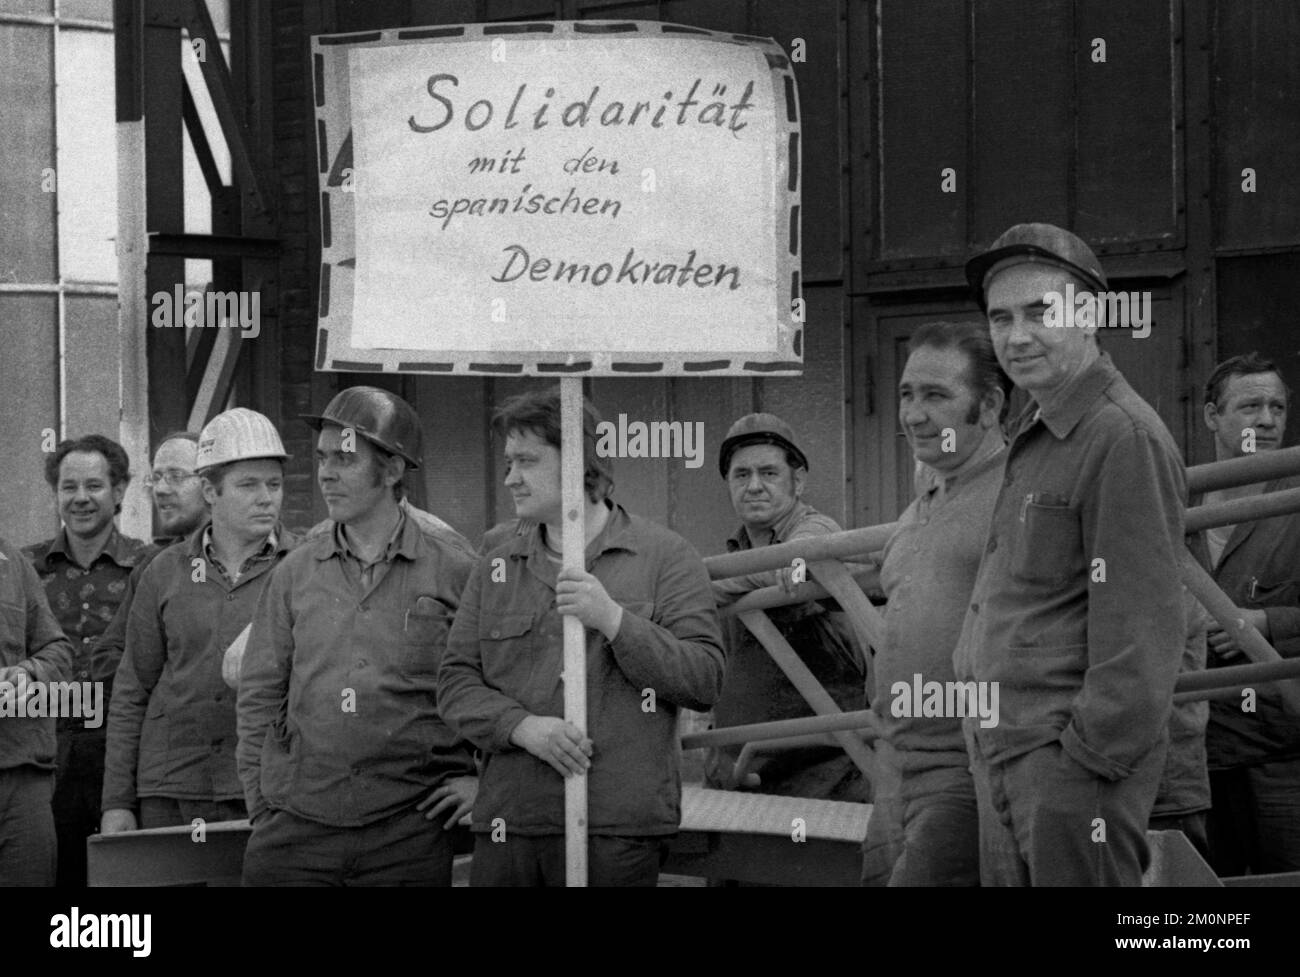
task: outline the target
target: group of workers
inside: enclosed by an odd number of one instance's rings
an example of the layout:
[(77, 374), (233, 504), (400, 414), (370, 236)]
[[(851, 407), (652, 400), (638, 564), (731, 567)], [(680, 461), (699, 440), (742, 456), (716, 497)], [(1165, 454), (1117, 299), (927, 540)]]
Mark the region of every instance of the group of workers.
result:
[[(157, 444), (148, 484), (161, 534), (150, 543), (123, 536), (114, 523), (130, 476), (126, 452), (100, 434), (61, 442), (45, 462), (63, 526), (53, 539), (19, 550), (0, 539), (0, 884), (85, 885), (89, 835), (249, 818), (243, 881), (255, 885), (450, 885), (455, 824), (469, 815), (475, 838), (471, 885), (564, 885), (565, 777), (587, 775), (590, 883), (653, 886), (681, 818), (680, 710), (710, 711), (717, 727), (809, 716), (815, 708), (738, 616), (718, 612), (752, 591), (781, 586), (790, 599), (767, 616), (830, 704), (875, 715), (872, 777), (838, 746), (769, 751), (740, 771), (735, 748), (709, 752), (707, 786), (871, 804), (862, 881), (890, 885), (1138, 885), (1149, 862), (1148, 829), (1181, 830), (1222, 875), (1300, 870), (1300, 722), (1282, 685), (1261, 685), (1249, 698), (1173, 703), (1179, 673), (1242, 661), (1238, 637), (1215, 624), (1181, 583), (1186, 545), (1251, 623), (1286, 657), (1300, 649), (1300, 513), (1185, 534), (1185, 465), (1167, 429), (1101, 350), (1097, 317), (1062, 322), (1045, 314), (1057, 295), (1108, 290), (1098, 258), (1078, 236), (1048, 224), (1015, 225), (966, 267), (986, 322), (928, 322), (913, 333), (898, 392), (898, 417), (916, 461), (915, 494), (879, 558), (880, 641), (869, 646), (836, 603), (806, 597), (795, 567), (714, 581), (686, 540), (614, 502), (611, 462), (596, 451), (598, 413), (583, 404), (585, 566), (562, 565), (561, 402), (555, 391), (518, 394), (494, 411), (516, 518), (489, 531), (477, 549), (448, 524), (409, 503), (403, 486), (423, 456), (418, 415), (401, 397), (373, 387), (348, 387), (314, 416), (316, 478), (329, 518), (300, 536), (281, 524), (285, 447), (269, 418), (239, 407)], [(790, 425), (770, 413), (739, 418), (720, 445), (719, 466), (740, 524), (727, 550), (751, 550), (839, 532), (838, 524), (802, 501), (811, 465)], [(1207, 381), (1204, 412), (1220, 460), (1281, 446), (1289, 392), (1275, 365), (1253, 354), (1225, 361)], [(105, 723), (19, 710), (15, 699), (66, 682), (101, 683), (108, 693)], [(583, 624), (588, 676), (586, 728), (563, 719), (563, 618)], [(921, 682), (991, 693), (992, 716), (900, 702)], [(1296, 486), (1293, 478), (1210, 494), (1205, 503)], [(1016, 390), (1026, 408), (1007, 416)]]

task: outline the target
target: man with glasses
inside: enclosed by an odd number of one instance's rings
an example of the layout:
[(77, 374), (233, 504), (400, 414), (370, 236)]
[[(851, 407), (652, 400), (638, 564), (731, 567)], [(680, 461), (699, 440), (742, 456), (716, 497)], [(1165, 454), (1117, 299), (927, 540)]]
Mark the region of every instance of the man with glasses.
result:
[(196, 530), (208, 514), (208, 506), (203, 496), (201, 480), (194, 470), (197, 452), (198, 434), (186, 431), (168, 434), (157, 448), (152, 472), (143, 480), (150, 489), (159, 533), (153, 537), (153, 545), (142, 554), (127, 581), (115, 616), (94, 645), (91, 654), (91, 678), (105, 685), (105, 709), (110, 703), (114, 678), (123, 653), (130, 609), (140, 576), (153, 558), (165, 548), (181, 540)]
[[(114, 523), (130, 478), (128, 455), (117, 442), (96, 433), (59, 443), (45, 461), (45, 477), (55, 496), (62, 524), (56, 536), (22, 549), (42, 582), (50, 608), (75, 652), (71, 681), (89, 681), (92, 644), (113, 618), (124, 596), (127, 579), (144, 555), (149, 544), (122, 534)], [(57, 767), (53, 806), (58, 844), (57, 886), (84, 886), (86, 882), (86, 838), (98, 828), (105, 745), (103, 715), (60, 716), (57, 721)]]

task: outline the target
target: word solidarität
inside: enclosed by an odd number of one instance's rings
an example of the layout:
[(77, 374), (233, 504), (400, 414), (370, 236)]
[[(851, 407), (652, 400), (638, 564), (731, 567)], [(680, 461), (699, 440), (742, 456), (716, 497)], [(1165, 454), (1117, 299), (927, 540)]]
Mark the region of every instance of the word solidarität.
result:
[(628, 421), (627, 415), (619, 413), (617, 423), (602, 420), (596, 427), (597, 440), (596, 453), (601, 457), (638, 458), (685, 458), (685, 468), (700, 468), (703, 462), (704, 444), (703, 422)]
[(260, 292), (185, 291), (178, 283), (171, 292), (157, 292), (151, 298), (152, 311), (150, 321), (156, 328), (201, 327), (240, 329), (242, 339), (255, 339), (260, 333)]
[[(516, 129), (521, 123), (520, 118), (532, 114), (531, 128), (537, 131), (554, 123), (558, 126), (583, 129), (589, 125), (605, 127), (637, 127), (639, 120), (642, 128), (661, 129), (667, 125), (712, 127), (736, 134), (748, 125), (742, 118), (752, 107), (753, 81), (747, 83), (739, 101), (726, 104), (727, 84), (705, 85), (706, 92), (699, 93), (703, 79), (696, 78), (686, 95), (675, 101), (672, 90), (665, 91), (657, 105), (654, 100), (627, 101), (622, 98), (597, 100), (602, 86), (593, 86), (587, 98), (573, 101), (559, 110), (551, 100), (557, 95), (554, 87), (547, 87), (543, 97), (538, 88), (530, 89), (527, 83), (520, 84), (508, 109), (502, 117), (496, 102), (486, 98), (475, 99), (463, 112), (463, 125), (469, 131), (478, 131), (500, 118), (502, 130)], [(428, 95), (441, 107), (417, 120), (414, 114), (407, 119), (410, 130), (419, 133), (437, 132), (456, 119), (456, 109), (452, 98), (435, 90), (442, 85), (447, 92), (461, 84), (457, 75), (436, 72), (426, 80)], [(701, 102), (697, 93), (713, 100)], [(547, 119), (548, 111), (554, 108), (557, 113)]]
[(526, 274), (531, 281), (540, 282), (547, 279), (566, 280), (568, 284), (588, 284), (599, 287), (609, 283), (635, 285), (651, 284), (684, 287), (689, 283), (699, 288), (720, 287), (725, 279), (730, 278), (729, 290), (740, 288), (739, 268), (725, 265), (695, 264), (696, 251), (690, 250), (683, 265), (635, 259), (635, 248), (629, 248), (618, 270), (610, 262), (602, 262), (595, 265), (541, 257), (533, 258), (525, 248), (513, 243), (502, 250), (509, 256), (504, 267), (490, 279), (500, 283), (516, 282)]
[(921, 673), (915, 673), (912, 682), (898, 681), (891, 686), (892, 700), (890, 704), (891, 715), (898, 718), (979, 718), (981, 728), (993, 728), (999, 724), (999, 688), (997, 682), (971, 681), (924, 681)]
[(13, 718), (23, 719), (46, 718), (82, 718), (86, 728), (99, 728), (103, 722), (103, 682), (47, 682), (27, 679), (25, 672), (20, 672), (16, 682), (0, 681), (0, 719)]
[(1087, 328), (1104, 323), (1107, 328), (1131, 328), (1131, 338), (1142, 339), (1150, 335), (1152, 319), (1150, 292), (1105, 292), (1095, 293), (1084, 290), (1076, 290), (1073, 283), (1067, 283), (1064, 295), (1052, 290), (1043, 296), (1047, 307), (1044, 311), (1043, 324), (1051, 328), (1073, 327)]
[(54, 948), (131, 948), (135, 957), (148, 957), (151, 951), (151, 914), (80, 914), (79, 907), (73, 906), (68, 914), (58, 914), (51, 917), (50, 945)]

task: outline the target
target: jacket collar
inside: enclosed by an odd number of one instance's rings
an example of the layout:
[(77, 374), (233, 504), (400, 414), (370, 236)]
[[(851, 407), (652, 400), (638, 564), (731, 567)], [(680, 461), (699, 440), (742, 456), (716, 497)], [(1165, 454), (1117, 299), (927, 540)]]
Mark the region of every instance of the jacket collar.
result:
[[(585, 555), (588, 564), (607, 551), (620, 549), (635, 553), (637, 549), (637, 540), (630, 516), (622, 506), (608, 499), (604, 502), (610, 511), (608, 520), (598, 536), (587, 545)], [(542, 539), (542, 523), (532, 523), (526, 527), (521, 526), (510, 542), (509, 554), (512, 558), (527, 559), (531, 556), (538, 560), (547, 561), (546, 546)]]
[(729, 552), (752, 549), (759, 545), (773, 545), (783, 542), (794, 526), (808, 514), (814, 512), (813, 508), (800, 500), (796, 500), (792, 508), (767, 531), (770, 535), (770, 539), (756, 545), (747, 527), (742, 524), (735, 534), (725, 542)]
[[(408, 560), (415, 560), (420, 554), (423, 543), (421, 530), (413, 518), (408, 517), (406, 508), (398, 505), (399, 519), (385, 549), (385, 558), (394, 558), (400, 556)], [(319, 562), (337, 555), (341, 558), (354, 555), (345, 540), (343, 524), (334, 523), (329, 531), (321, 533), (314, 540), (316, 547), (314, 555)]]
[[(183, 543), (190, 557), (206, 557), (204, 548), (208, 532), (212, 524), (210, 517), (192, 533), (183, 539)], [(299, 538), (286, 530), (281, 522), (277, 521), (267, 538), (268, 542), (274, 541), (274, 554), (278, 556), (283, 554), (293, 547)], [(265, 543), (258, 553), (265, 552)]]
[(1031, 401), (1022, 417), (1021, 430), (1032, 425), (1034, 418), (1040, 418), (1051, 433), (1059, 440), (1065, 440), (1094, 403), (1120, 376), (1107, 352), (1102, 351), (1094, 362), (1078, 376), (1071, 380), (1061, 396), (1054, 399), (1049, 407), (1043, 408)]

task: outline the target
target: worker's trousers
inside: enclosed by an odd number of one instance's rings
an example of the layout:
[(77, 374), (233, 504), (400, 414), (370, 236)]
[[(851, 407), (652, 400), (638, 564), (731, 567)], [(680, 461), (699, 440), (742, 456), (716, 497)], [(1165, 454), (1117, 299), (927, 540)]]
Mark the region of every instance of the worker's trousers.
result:
[(981, 880), (983, 885), (1021, 886), (1026, 885), (1138, 886), (1151, 858), (1145, 834), (1168, 750), (1164, 741), (1148, 753), (1130, 776), (1113, 782), (1099, 777), (1075, 761), (1056, 741), (1003, 763), (989, 763), (980, 751), (967, 724), (966, 732), (980, 815)]

